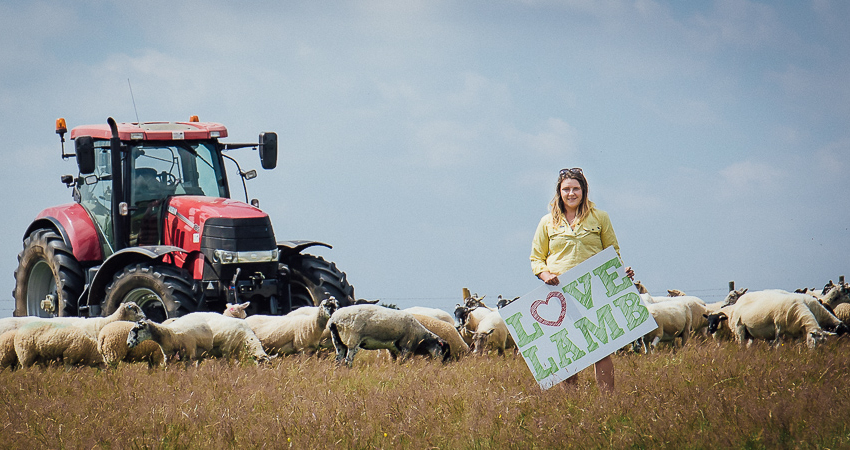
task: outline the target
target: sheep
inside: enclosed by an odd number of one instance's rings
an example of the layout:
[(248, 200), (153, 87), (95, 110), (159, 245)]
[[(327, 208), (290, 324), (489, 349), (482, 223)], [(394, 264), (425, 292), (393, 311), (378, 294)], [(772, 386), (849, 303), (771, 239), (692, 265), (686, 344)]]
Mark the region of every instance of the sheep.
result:
[(337, 310), (338, 304), (334, 296), (328, 299), (322, 300), (319, 307), (309, 308), (309, 314), (301, 313), (282, 316), (270, 316), (254, 315), (245, 319), (248, 324), (261, 342), (264, 349), (268, 354), (280, 354), (285, 355), (302, 352), (308, 352), (312, 353), (318, 350), (327, 323), (332, 314)]
[(417, 306), (406, 308), (402, 311), (405, 311), (411, 314), (429, 316), (449, 323), (454, 325), (454, 319), (451, 314), (440, 309), (436, 308), (425, 307)]
[(238, 304), (227, 303), (225, 311), (223, 313), (224, 316), (238, 318), (243, 319), (247, 317), (246, 309), (250, 306), (250, 302), (246, 302)]
[(845, 284), (843, 285), (828, 285), (824, 290), (820, 296), (816, 296), (826, 305), (833, 309), (839, 305), (845, 303), (850, 303), (850, 285)]
[(649, 292), (646, 288), (641, 282), (642, 281), (635, 281), (634, 284), (639, 294), (649, 294)]
[(409, 313), (375, 305), (355, 305), (338, 309), (331, 317), (328, 323), (336, 353), (336, 360), (338, 364), (344, 360), (350, 368), (356, 354), (361, 348), (369, 350), (388, 349), (395, 360), (400, 354), (403, 360), (411, 354), (428, 354), (434, 358), (440, 357), (444, 361), (449, 357), (450, 349), (448, 344), (426, 328)]
[(835, 316), (845, 324), (850, 323), (850, 303), (842, 303), (834, 308), (834, 312)]
[(750, 292), (740, 297), (732, 310), (729, 326), (733, 330), (737, 342), (742, 345), (746, 340), (748, 345), (755, 339), (772, 340), (772, 345), (779, 346), (784, 336), (795, 337), (805, 337), (808, 348), (813, 348), (828, 335), (833, 333), (825, 332), (820, 326), (816, 318), (804, 300), (798, 296), (803, 294), (794, 294), (781, 290), (763, 290), (765, 291)]
[(108, 324), (102, 328), (98, 336), (97, 343), (98, 350), (108, 366), (115, 367), (121, 362), (147, 362), (149, 367), (161, 366), (165, 364), (165, 355), (161, 346), (154, 341), (149, 340), (131, 348), (128, 343), (128, 338), (136, 322), (124, 321), (117, 321)]
[(147, 318), (139, 306), (133, 302), (127, 302), (119, 305), (115, 312), (105, 317), (86, 318), (82, 317), (61, 317), (45, 319), (59, 323), (63, 323), (79, 327), (89, 334), (96, 341), (102, 328), (109, 323), (117, 321), (131, 321), (133, 322)]
[(21, 326), (27, 323), (37, 321), (44, 320), (48, 320), (37, 316), (23, 316), (19, 317), (8, 317), (0, 319), (0, 335), (8, 331), (17, 329)]
[(820, 300), (810, 296), (797, 294), (791, 294), (789, 295), (799, 296), (805, 303), (813, 314), (820, 327), (827, 331), (833, 332), (840, 336), (849, 332), (850, 330), (846, 324), (835, 315), (831, 308)]
[(458, 304), (455, 310), (456, 326), (460, 332), (464, 328), (472, 334), (460, 333), (464, 339), (477, 354), (482, 354), (490, 348), (497, 350), (500, 355), (504, 355), (504, 349), (512, 348), (518, 353), (518, 348), (512, 336), (508, 331), (506, 324), (497, 311), (478, 306), (470, 307), (462, 306)]
[(477, 293), (469, 297), (465, 298), (465, 306), (468, 308), (476, 308), (480, 307), (493, 311), (496, 309), (487, 306), (483, 301), (486, 296), (487, 295), (479, 297)]
[(730, 340), (734, 337), (729, 320), (736, 305), (733, 304), (722, 307), (715, 311), (708, 311), (704, 316), (708, 325), (707, 326), (707, 331), (716, 341), (723, 340)]
[[(508, 341), (510, 336), (505, 321), (497, 311), (491, 311), (482, 318), (476, 327), (472, 337), (473, 343), (472, 347), (475, 353), (479, 355), (485, 354), (490, 349), (496, 350), (500, 356), (504, 356), (506, 347), (509, 346)], [(516, 347), (515, 344), (511, 347)]]
[(180, 317), (168, 325), (172, 328), (182, 330), (188, 330), (196, 326), (208, 325), (212, 329), (213, 335), (213, 346), (212, 355), (228, 358), (234, 357), (239, 358), (246, 353), (257, 361), (266, 363), (270, 358), (263, 348), (262, 344), (245, 319), (239, 319), (212, 312), (194, 312)]
[(20, 327), (14, 335), (14, 344), (17, 357), (22, 367), (27, 368), (38, 362), (45, 363), (61, 358), (66, 366), (77, 365), (102, 366), (103, 359), (97, 349), (97, 343), (87, 330), (55, 319), (47, 319), (28, 323)]
[(468, 345), (457, 330), (452, 323), (447, 323), (443, 320), (437, 319), (433, 317), (425, 315), (413, 314), (414, 318), (430, 331), (446, 342), (449, 346), (450, 350), (449, 357), (455, 360), (459, 359), (464, 355), (468, 353), (470, 349)]
[(187, 322), (177, 323), (177, 321), (167, 325), (161, 324), (145, 319), (133, 324), (126, 338), (126, 345), (131, 349), (142, 346), (149, 340), (158, 344), (165, 357), (169, 361), (174, 361), (180, 358), (188, 362), (193, 360), (196, 364), (207, 354), (214, 349), (214, 334), (212, 328), (205, 322)]
[(18, 360), (14, 345), (14, 339), (17, 329), (12, 329), (0, 334), (0, 370), (7, 368), (14, 368), (18, 365)]
[(646, 334), (635, 342), (635, 347), (645, 353), (654, 348), (661, 342), (671, 342), (674, 347), (676, 347), (677, 338), (681, 340), (681, 346), (685, 345), (692, 330), (692, 316), (691, 309), (687, 303), (675, 301), (665, 301), (667, 302), (648, 303), (647, 307), (657, 324), (657, 328)]
[(678, 297), (687, 295), (683, 292), (683, 291), (675, 289), (668, 289), (668, 296), (671, 297)]
[(691, 330), (692, 334), (697, 334), (708, 325), (705, 315), (709, 313), (706, 303), (699, 297), (683, 295), (679, 296), (675, 296), (655, 297), (648, 294), (638, 294), (647, 305), (654, 304), (676, 302), (686, 304), (691, 314)]

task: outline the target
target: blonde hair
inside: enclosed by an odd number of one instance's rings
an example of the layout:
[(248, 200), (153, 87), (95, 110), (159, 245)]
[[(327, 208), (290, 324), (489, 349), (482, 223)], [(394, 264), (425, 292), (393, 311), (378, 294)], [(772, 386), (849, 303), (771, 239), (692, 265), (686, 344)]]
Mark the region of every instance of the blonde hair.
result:
[(575, 169), (565, 169), (561, 170), (555, 188), (555, 195), (549, 205), (553, 226), (558, 226), (566, 217), (565, 207), (560, 192), (563, 181), (567, 179), (575, 179), (580, 185), (582, 192), (582, 198), (577, 210), (576, 218), (578, 223), (583, 222), (587, 216), (591, 214), (596, 205), (588, 198), (588, 183), (580, 168)]

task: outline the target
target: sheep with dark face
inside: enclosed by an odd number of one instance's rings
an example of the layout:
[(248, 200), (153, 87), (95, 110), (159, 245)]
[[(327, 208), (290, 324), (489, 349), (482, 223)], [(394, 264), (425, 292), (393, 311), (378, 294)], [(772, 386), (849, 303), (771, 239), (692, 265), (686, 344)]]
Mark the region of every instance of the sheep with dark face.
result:
[(387, 349), (396, 360), (400, 355), (403, 360), (411, 355), (429, 355), (444, 361), (450, 356), (450, 346), (416, 320), (410, 313), (375, 305), (355, 305), (338, 309), (331, 317), (327, 324), (336, 352), (336, 360), (340, 362), (345, 361), (350, 368), (357, 352), (361, 349), (372, 350)]
[(771, 340), (774, 345), (779, 345), (785, 337), (797, 338), (801, 337), (805, 338), (808, 346), (812, 349), (829, 334), (822, 329), (804, 298), (807, 294), (795, 294), (780, 290), (764, 290), (745, 294), (738, 299), (729, 317), (729, 325), (735, 335), (737, 342), (741, 344), (745, 342), (751, 343), (753, 339), (762, 339)]
[(213, 349), (213, 331), (207, 323), (196, 323), (188, 327), (183, 327), (179, 324), (161, 324), (148, 320), (142, 320), (132, 326), (126, 338), (126, 343), (129, 349), (134, 349), (148, 341), (152, 341), (158, 344), (168, 361), (175, 361), (179, 358), (187, 362), (192, 361), (198, 362), (204, 356)]

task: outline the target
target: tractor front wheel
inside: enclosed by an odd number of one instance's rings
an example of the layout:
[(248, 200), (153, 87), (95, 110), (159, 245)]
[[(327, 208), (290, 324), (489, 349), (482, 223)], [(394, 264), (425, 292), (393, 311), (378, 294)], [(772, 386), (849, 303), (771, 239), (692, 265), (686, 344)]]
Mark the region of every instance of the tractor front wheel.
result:
[(106, 287), (105, 305), (107, 305), (104, 315), (108, 315), (115, 311), (120, 303), (135, 302), (150, 320), (160, 323), (171, 317), (178, 317), (191, 312), (196, 304), (194, 282), (188, 272), (177, 267), (152, 263), (136, 263), (128, 266), (123, 270), (115, 275), (111, 284)]
[(16, 285), (13, 294), (16, 302), (15, 315), (20, 317), (25, 315), (45, 317), (60, 316), (73, 316), (77, 314), (77, 303), (84, 287), (84, 276), (82, 268), (69, 247), (55, 231), (48, 229), (36, 229), (24, 240), (23, 249), (18, 256), (19, 265), (15, 272)]
[(293, 255), (287, 263), (292, 270), (291, 287), (292, 307), (293, 309), (303, 306), (318, 306), (322, 300), (331, 296), (335, 297), (341, 306), (347, 306), (354, 303), (354, 289), (347, 280), (346, 274), (338, 269), (335, 263), (327, 261), (321, 257), (308, 254)]

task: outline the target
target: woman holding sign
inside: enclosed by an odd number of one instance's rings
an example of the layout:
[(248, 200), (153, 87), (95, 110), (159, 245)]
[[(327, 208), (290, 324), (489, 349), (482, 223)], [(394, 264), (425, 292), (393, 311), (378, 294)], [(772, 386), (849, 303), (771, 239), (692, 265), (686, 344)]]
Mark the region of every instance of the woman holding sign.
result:
[[(539, 223), (532, 242), (531, 263), (534, 274), (545, 283), (551, 285), (559, 285), (558, 275), (562, 274), (594, 255), (612, 245), (619, 255), (619, 246), (608, 213), (596, 208), (594, 203), (588, 199), (588, 184), (581, 168), (561, 169), (559, 174), (555, 195), (550, 205), (550, 212), (543, 217)], [(601, 390), (614, 390), (614, 374), (612, 357), (609, 355), (594, 364), (597, 383)], [(577, 375), (573, 375), (565, 381), (574, 384), (578, 381)], [(628, 266), (625, 273), (633, 280), (634, 272)]]

